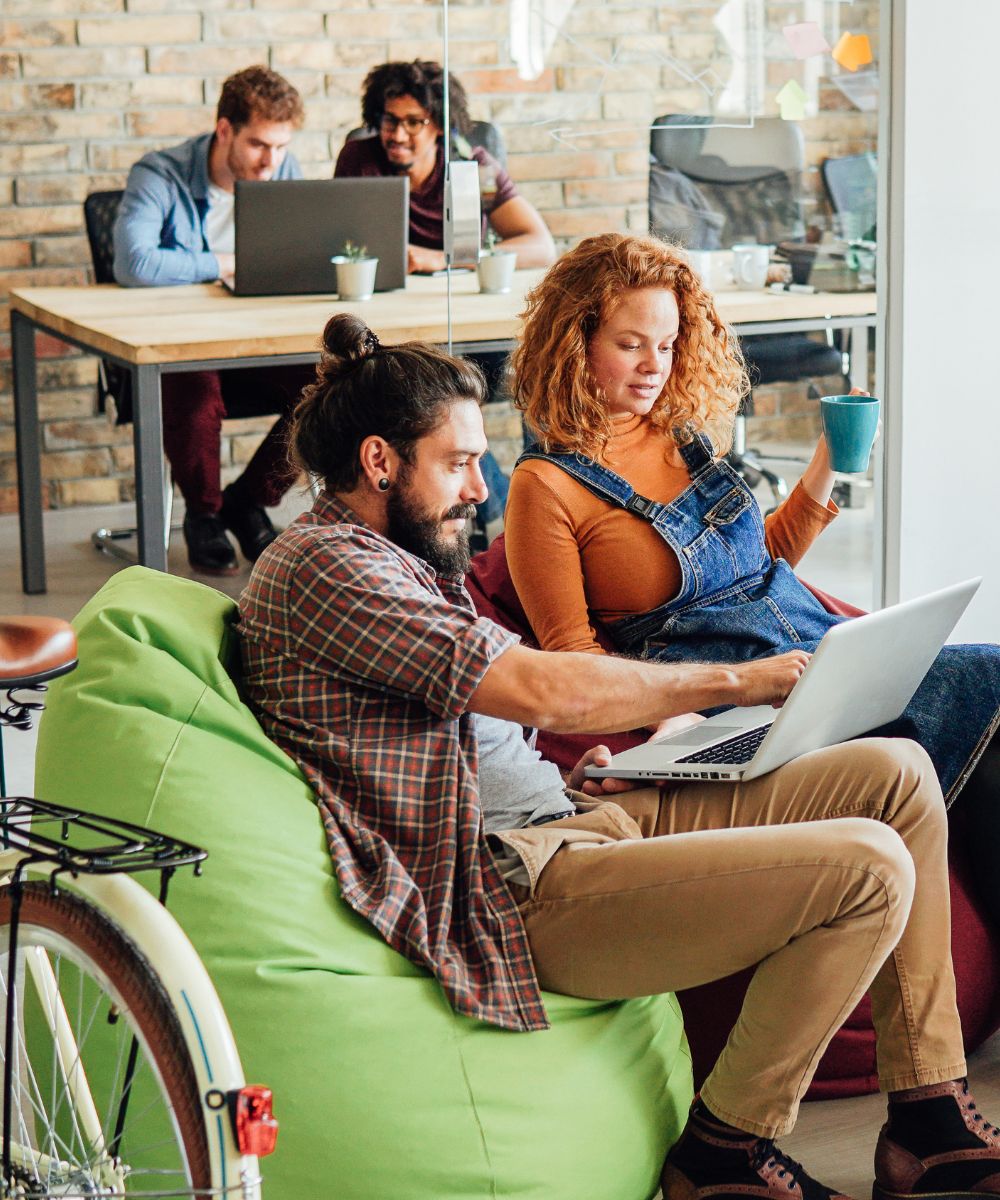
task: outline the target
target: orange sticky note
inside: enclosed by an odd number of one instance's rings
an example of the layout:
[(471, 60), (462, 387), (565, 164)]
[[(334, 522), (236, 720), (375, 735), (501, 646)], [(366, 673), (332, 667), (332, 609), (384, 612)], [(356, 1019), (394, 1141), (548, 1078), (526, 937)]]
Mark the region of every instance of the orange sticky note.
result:
[(843, 67), (853, 73), (860, 67), (872, 62), (873, 57), (868, 36), (863, 34), (852, 34), (845, 32), (838, 41), (832, 52), (833, 58)]

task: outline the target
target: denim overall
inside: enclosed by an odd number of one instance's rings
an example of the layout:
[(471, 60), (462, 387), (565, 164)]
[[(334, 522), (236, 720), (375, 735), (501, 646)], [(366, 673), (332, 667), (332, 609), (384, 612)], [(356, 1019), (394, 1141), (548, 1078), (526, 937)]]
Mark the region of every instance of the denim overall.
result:
[[(543, 451), (534, 444), (518, 460), (541, 459), (554, 463), (598, 497), (650, 523), (675, 554), (682, 574), (679, 591), (671, 600), (649, 612), (611, 622), (605, 627), (620, 652), (650, 660), (675, 663), (746, 661), (799, 648), (812, 652), (828, 628), (847, 618), (830, 614), (801, 582), (783, 559), (773, 560), (766, 549), (762, 516), (752, 493), (725, 460), (713, 458), (711, 443), (703, 433), (679, 449), (691, 476), (691, 484), (668, 505), (640, 496), (624, 478), (582, 454)], [(923, 745), (932, 758), (947, 800), (953, 800), (1000, 723), (1000, 647), (989, 645), (945, 646), (900, 718), (870, 735), (910, 737)]]

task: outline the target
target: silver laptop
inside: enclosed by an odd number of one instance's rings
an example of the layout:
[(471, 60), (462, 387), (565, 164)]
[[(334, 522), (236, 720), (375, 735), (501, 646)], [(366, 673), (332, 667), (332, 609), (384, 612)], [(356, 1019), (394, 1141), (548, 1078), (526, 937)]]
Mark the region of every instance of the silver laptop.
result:
[(330, 257), (342, 253), (347, 242), (365, 246), (369, 255), (379, 258), (375, 284), (377, 292), (405, 287), (406, 276), (409, 206), (409, 179), (405, 177), (369, 177), (316, 180), (237, 181), (235, 187), (235, 279), (231, 290), (237, 295), (273, 295), (336, 292), (335, 270)]
[(588, 777), (660, 780), (695, 779), (724, 780), (753, 779), (809, 751), (836, 744), (878, 727), (900, 716), (982, 581), (980, 577), (833, 626), (823, 638), (802, 675), (780, 710), (768, 705), (734, 709), (712, 717), (684, 731), (629, 749), (613, 757), (608, 767), (587, 767)]

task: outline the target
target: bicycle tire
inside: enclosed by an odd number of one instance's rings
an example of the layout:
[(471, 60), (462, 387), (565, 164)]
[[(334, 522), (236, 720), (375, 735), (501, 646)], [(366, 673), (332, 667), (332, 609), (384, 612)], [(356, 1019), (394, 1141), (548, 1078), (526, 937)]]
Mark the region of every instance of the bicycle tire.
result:
[[(47, 882), (22, 884), (17, 963), (18, 1027), (15, 1034), (11, 1145), (20, 1148), (13, 1178), (30, 1200), (92, 1194), (116, 1171), (124, 1195), (140, 1197), (169, 1196), (201, 1197), (212, 1194), (211, 1165), (201, 1099), (191, 1056), (178, 1017), (159, 979), (137, 946), (100, 909), (68, 890), (53, 891)], [(45, 1018), (45, 989), (33, 971), (45, 978), (49, 968), (62, 998), (67, 1027), (74, 1023), (75, 1053), (68, 1068), (60, 1062), (50, 1018)], [(0, 1007), (6, 1003), (12, 890), (0, 888)], [(82, 1107), (71, 1098), (84, 1077), (104, 1143), (89, 1140), (80, 1132)], [(139, 1056), (134, 1077), (121, 1069), (123, 1044)], [(147, 1142), (161, 1130), (168, 1131), (173, 1142)], [(109, 1041), (118, 1047), (112, 1064), (107, 1048)], [(122, 1116), (126, 1126), (120, 1138), (115, 1137)], [(111, 1150), (117, 1150), (118, 1166), (112, 1166)], [(96, 1020), (106, 1008), (106, 1022)]]

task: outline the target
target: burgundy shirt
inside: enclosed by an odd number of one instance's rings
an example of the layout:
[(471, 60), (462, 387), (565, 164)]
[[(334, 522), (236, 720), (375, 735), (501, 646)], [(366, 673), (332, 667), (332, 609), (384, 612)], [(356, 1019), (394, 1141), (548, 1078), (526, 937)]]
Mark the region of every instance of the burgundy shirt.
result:
[(240, 600), (239, 630), (247, 695), (267, 735), (297, 762), (316, 794), (343, 899), (400, 953), (434, 973), (455, 1011), (510, 1030), (539, 1030), (548, 1025), (520, 914), (486, 844), (478, 792), (478, 750), (473, 721), (465, 708), (493, 660), (520, 639), (487, 618), (478, 617), (460, 579), (438, 576), (430, 566), (365, 525), (349, 508), (326, 492), (264, 551)]
[[(409, 242), (414, 246), (443, 250), (444, 161), (443, 148), (439, 141), (434, 169), (420, 189), (410, 188), (409, 223)], [(397, 174), (385, 153), (380, 137), (376, 135), (347, 141), (341, 149), (335, 168), (335, 177), (386, 176)], [(490, 214), (519, 193), (506, 170), (481, 147), (473, 147), (471, 156), (479, 165), (479, 178), (484, 227)]]

